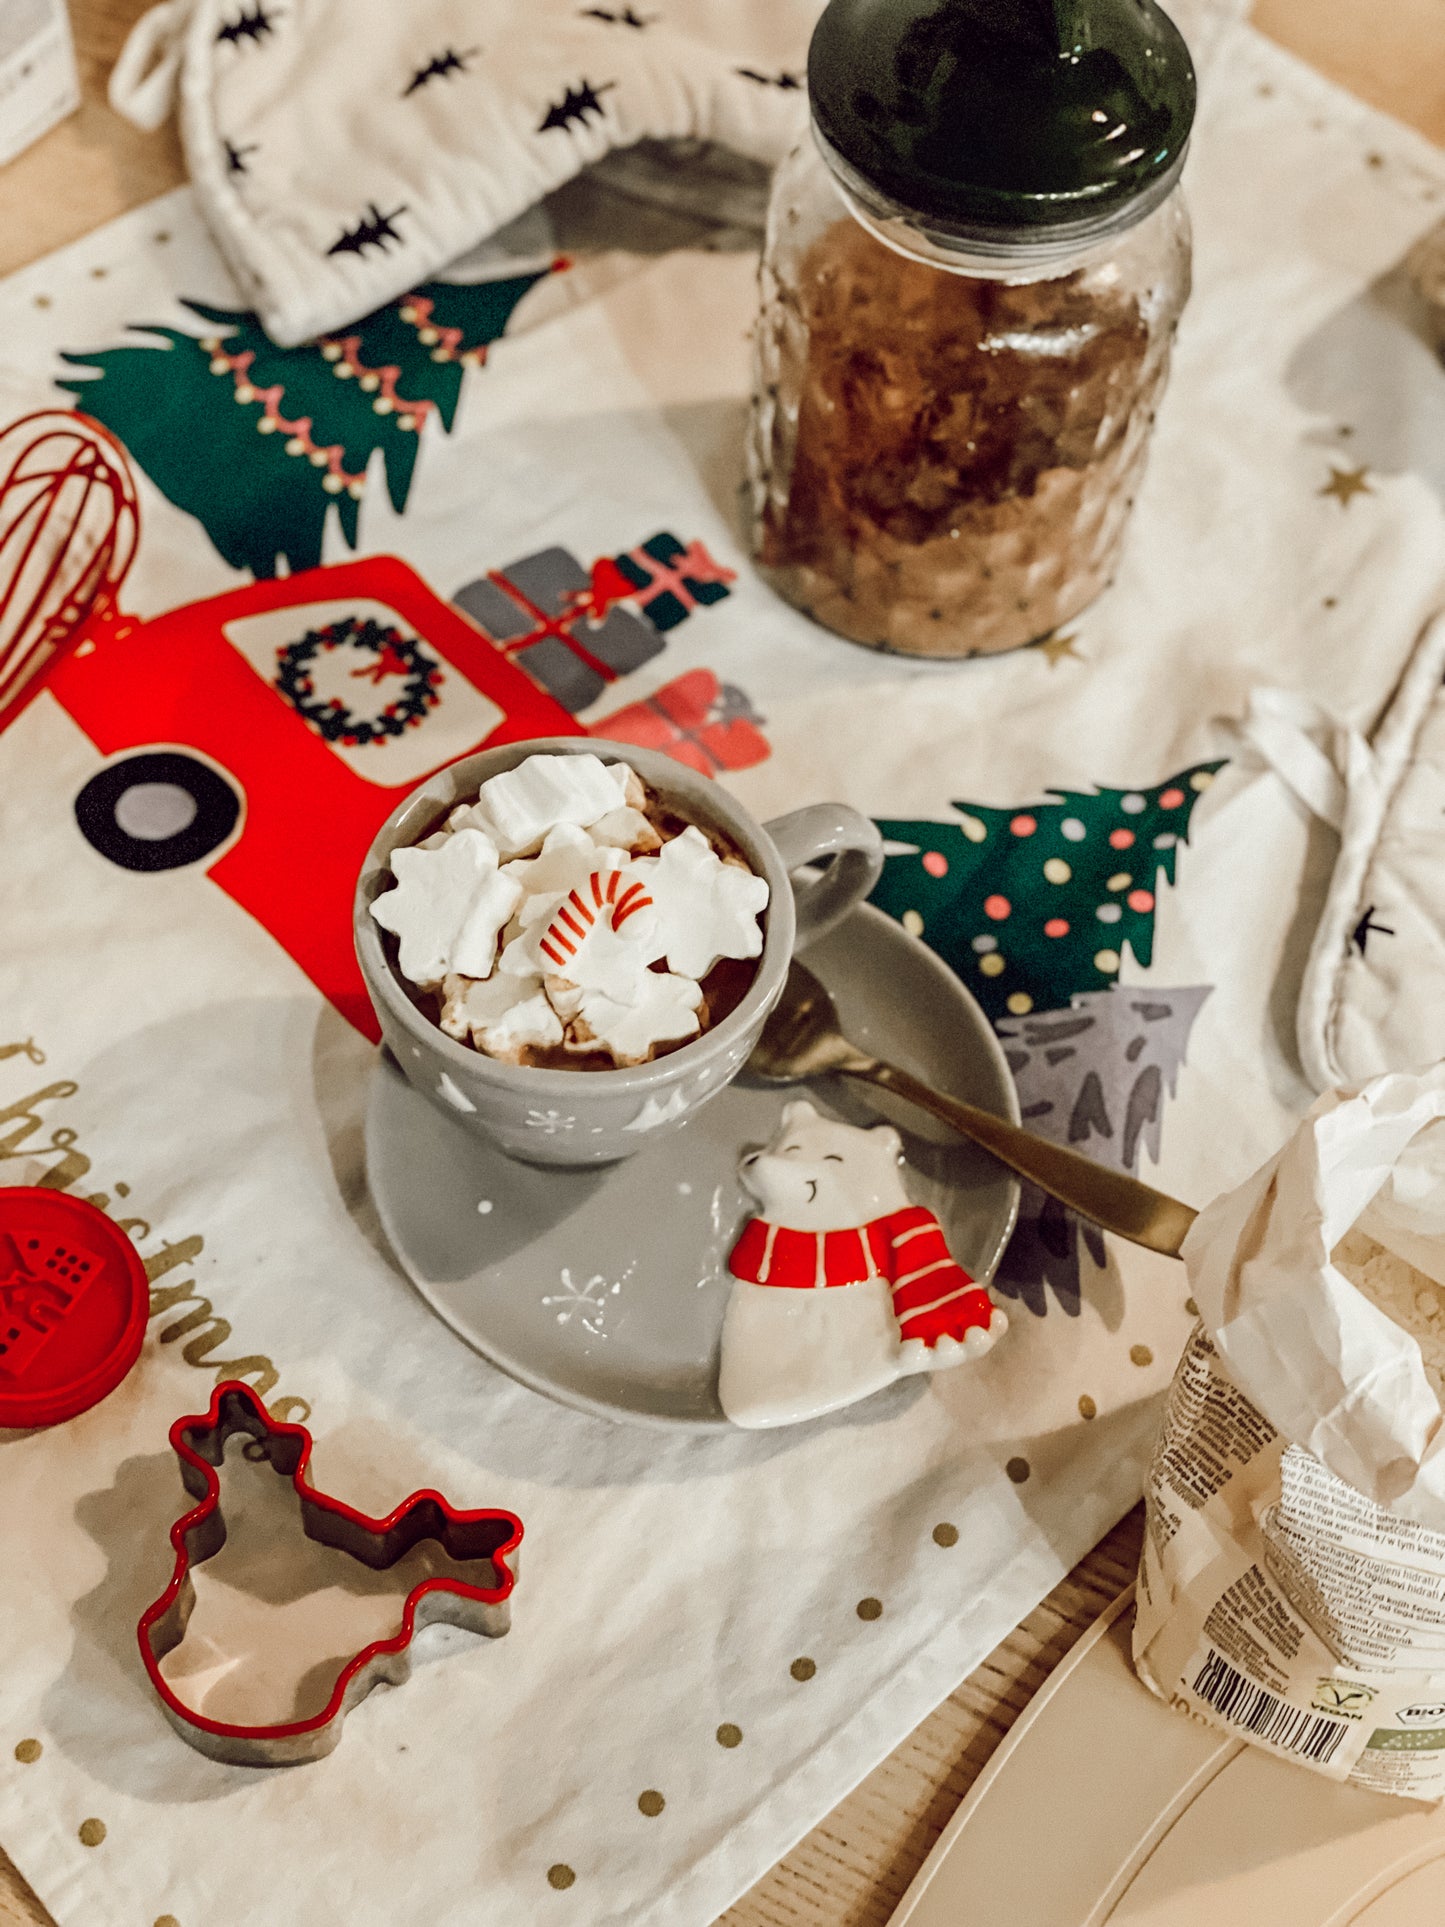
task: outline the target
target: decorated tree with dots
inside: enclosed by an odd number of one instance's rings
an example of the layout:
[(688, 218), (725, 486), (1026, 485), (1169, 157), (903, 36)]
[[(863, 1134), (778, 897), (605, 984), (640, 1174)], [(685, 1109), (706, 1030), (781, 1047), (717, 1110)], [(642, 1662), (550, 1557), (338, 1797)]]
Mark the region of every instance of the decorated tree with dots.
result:
[(1152, 790), (1050, 791), (1048, 801), (1010, 810), (959, 802), (950, 822), (879, 819), (890, 850), (872, 900), (931, 946), (958, 972), (993, 1021), (1064, 1008), (1074, 996), (1116, 983), (1126, 948), (1141, 967), (1151, 963), (1156, 899), (1161, 883), (1173, 884), (1178, 850), (1186, 842), (1193, 807), (1221, 764), (1194, 765)]
[(407, 505), (421, 437), (434, 422), (451, 431), (466, 370), (485, 361), (488, 345), (502, 335), (519, 301), (544, 275), (533, 273), (477, 284), (429, 283), (335, 334), (291, 350), (276, 347), (253, 314), (185, 303), (207, 328), (200, 336), (157, 324), (136, 324), (149, 341), (62, 357), (82, 372), (62, 382), (83, 410), (110, 428), (167, 498), (200, 521), (227, 563), (263, 578), (319, 565), (330, 518), (353, 549), (372, 456), (380, 452), (390, 501), (399, 514)]

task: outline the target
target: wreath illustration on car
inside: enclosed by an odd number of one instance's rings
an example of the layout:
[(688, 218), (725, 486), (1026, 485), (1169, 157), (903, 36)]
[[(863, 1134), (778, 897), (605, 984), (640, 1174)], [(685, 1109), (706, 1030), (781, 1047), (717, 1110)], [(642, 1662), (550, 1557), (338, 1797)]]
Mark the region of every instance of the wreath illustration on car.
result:
[[(439, 701), (443, 674), (440, 662), (426, 654), (419, 642), (370, 617), (347, 617), (310, 631), (277, 651), (276, 688), (327, 741), (353, 746), (399, 736), (420, 722)], [(318, 663), (336, 651), (367, 654), (375, 659), (345, 673), (379, 686), (392, 677), (402, 678), (402, 688), (378, 713), (368, 716), (357, 712), (337, 696), (318, 694), (314, 672)]]

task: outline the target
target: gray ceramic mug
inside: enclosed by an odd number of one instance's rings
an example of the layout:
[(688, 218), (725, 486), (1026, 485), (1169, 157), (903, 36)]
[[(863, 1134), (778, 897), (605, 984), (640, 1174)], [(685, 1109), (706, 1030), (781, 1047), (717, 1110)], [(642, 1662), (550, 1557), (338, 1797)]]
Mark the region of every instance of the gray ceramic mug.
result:
[[(512, 1156), (534, 1164), (581, 1166), (616, 1162), (641, 1148), (651, 1132), (683, 1121), (729, 1082), (742, 1067), (782, 990), (793, 951), (829, 930), (868, 895), (882, 870), (880, 833), (866, 817), (842, 804), (817, 803), (760, 827), (719, 785), (658, 752), (584, 737), (525, 741), (474, 754), (438, 772), (403, 801), (382, 826), (364, 862), (354, 902), (356, 952), (386, 1045), (413, 1086), (452, 1119)], [(729, 836), (771, 889), (756, 977), (740, 1004), (712, 1029), (649, 1064), (594, 1072), (533, 1068), (500, 1062), (448, 1037), (410, 997), (369, 906), (391, 883), (391, 852), (417, 843), (442, 824), (456, 803), (473, 800), (482, 782), (537, 754), (596, 754), (605, 762), (624, 761), (684, 817)], [(834, 859), (820, 875), (792, 876), (829, 856)]]

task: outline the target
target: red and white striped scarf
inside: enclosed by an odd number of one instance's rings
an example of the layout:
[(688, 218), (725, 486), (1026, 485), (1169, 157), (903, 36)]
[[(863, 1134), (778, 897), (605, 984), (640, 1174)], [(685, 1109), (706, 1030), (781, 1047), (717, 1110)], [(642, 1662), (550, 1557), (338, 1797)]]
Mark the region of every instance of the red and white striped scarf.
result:
[(961, 1338), (970, 1325), (987, 1327), (992, 1308), (987, 1295), (951, 1256), (938, 1218), (923, 1206), (910, 1206), (857, 1227), (826, 1231), (797, 1230), (755, 1217), (748, 1222), (729, 1257), (729, 1270), (743, 1282), (788, 1289), (834, 1288), (881, 1277), (891, 1287), (893, 1310), (903, 1339), (920, 1338), (930, 1346), (943, 1334)]

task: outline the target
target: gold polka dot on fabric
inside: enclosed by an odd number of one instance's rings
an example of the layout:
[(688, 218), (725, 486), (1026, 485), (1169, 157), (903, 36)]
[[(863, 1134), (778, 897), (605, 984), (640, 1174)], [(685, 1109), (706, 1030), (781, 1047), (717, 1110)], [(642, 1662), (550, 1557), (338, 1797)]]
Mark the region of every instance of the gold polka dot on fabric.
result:
[(655, 1789), (646, 1789), (639, 1795), (637, 1803), (640, 1812), (646, 1817), (656, 1817), (662, 1813), (666, 1803), (663, 1794)]
[(152, 1927), (181, 1927), (175, 1915), (169, 1914), (157, 1917)]
[(1148, 1346), (1141, 1344), (1131, 1346), (1129, 1355), (1132, 1363), (1140, 1368), (1152, 1365), (1154, 1356), (1152, 1351)]
[(82, 1845), (92, 1848), (99, 1846), (105, 1840), (107, 1833), (106, 1825), (98, 1818), (91, 1817), (83, 1820), (78, 1830), (78, 1837)]
[(91, 278), (98, 280), (106, 278), (108, 273), (108, 269), (102, 266), (91, 269)]
[(903, 926), (908, 933), (916, 937), (921, 936), (924, 929), (924, 922), (922, 916), (916, 910), (910, 909), (903, 913), (901, 920)]
[(991, 952), (980, 957), (979, 968), (982, 974), (991, 977), (1002, 974), (1006, 966), (1006, 960), (996, 952)]
[(51, 307), (52, 303), (52, 297), (44, 294), (39, 294), (34, 297), (34, 306), (39, 309), (47, 309)]
[(934, 1527), (932, 1534), (933, 1541), (941, 1547), (950, 1548), (958, 1544), (959, 1534), (957, 1527), (949, 1522), (942, 1522)]
[(1199, 1317), (1199, 1309), (1196, 1302), (1192, 1296), (1185, 1299), (1184, 1306), (1185, 1310), (1190, 1316)]
[(1005, 1469), (1010, 1480), (1016, 1484), (1021, 1484), (1027, 1481), (1031, 1474), (1031, 1468), (1029, 1462), (1023, 1457), (1013, 1457), (1007, 1463)]
[(815, 1661), (811, 1657), (803, 1656), (793, 1660), (790, 1669), (791, 1678), (799, 1682), (807, 1682), (815, 1676), (817, 1669)]
[(717, 1728), (715, 1737), (719, 1745), (728, 1749), (736, 1748), (741, 1743), (743, 1736), (741, 1729), (733, 1723), (724, 1723)]
[(1097, 1416), (1097, 1403), (1090, 1395), (1084, 1394), (1078, 1398), (1078, 1409), (1082, 1419), (1091, 1420)]
[(1033, 1009), (1033, 1000), (1030, 993), (1020, 991), (1010, 994), (1007, 1000), (1007, 1007), (1010, 1013), (1019, 1016), (1028, 1014)]
[(547, 1877), (549, 1885), (558, 1891), (565, 1891), (575, 1883), (576, 1877), (574, 1870), (564, 1863), (556, 1863), (548, 1869)]
[(14, 1757), (21, 1764), (32, 1764), (40, 1758), (43, 1751), (43, 1745), (37, 1738), (24, 1738), (14, 1747)]
[(857, 1615), (861, 1620), (869, 1622), (878, 1620), (882, 1616), (883, 1606), (881, 1601), (873, 1597), (865, 1597), (858, 1602), (856, 1608)]

